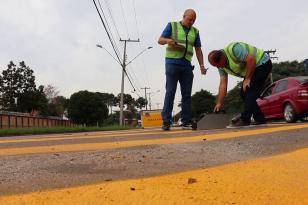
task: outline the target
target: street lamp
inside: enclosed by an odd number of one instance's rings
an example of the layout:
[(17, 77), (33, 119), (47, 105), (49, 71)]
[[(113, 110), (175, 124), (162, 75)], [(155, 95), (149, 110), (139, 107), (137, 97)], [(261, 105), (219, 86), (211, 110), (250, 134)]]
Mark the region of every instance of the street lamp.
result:
[(130, 61), (127, 64), (126, 61), (126, 40), (125, 43), (124, 48), (123, 63), (119, 62), (114, 56), (110, 54), (110, 52), (101, 45), (99, 44), (95, 45), (99, 48), (101, 48), (105, 50), (117, 63), (121, 65), (122, 69), (122, 73), (121, 90), (120, 108), (120, 120), (119, 118), (120, 123), (119, 123), (121, 127), (123, 124), (123, 113), (124, 105), (123, 101), (124, 91), (124, 73), (126, 69), (126, 66), (133, 62), (136, 58), (146, 51), (152, 48), (151, 46), (146, 48), (143, 50)]
[(128, 65), (139, 56), (146, 51), (153, 48), (154, 47), (150, 46), (146, 48), (137, 55), (129, 62), (125, 65)]
[(113, 58), (116, 62), (122, 66), (122, 65), (110, 52), (105, 48), (101, 45), (100, 44), (96, 44), (96, 47), (103, 49)]

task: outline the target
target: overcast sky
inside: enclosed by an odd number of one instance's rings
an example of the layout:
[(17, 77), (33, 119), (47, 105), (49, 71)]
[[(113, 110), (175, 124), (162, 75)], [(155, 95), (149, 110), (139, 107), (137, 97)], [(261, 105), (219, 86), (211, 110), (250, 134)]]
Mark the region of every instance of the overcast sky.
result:
[[(228, 0), (193, 0), (189, 1), (173, 0), (168, 1), (164, 0), (147, 1), (141, 0), (102, 0), (101, 3), (122, 55), (123, 55), (123, 45), (119, 41), (119, 36), (123, 38), (140, 39), (141, 43), (129, 43), (127, 55), (129, 60), (133, 58), (145, 48), (149, 46), (153, 47), (134, 60), (128, 70), (137, 89), (137, 94), (132, 93), (133, 90), (126, 78), (125, 91), (136, 98), (144, 94), (140, 87), (150, 87), (152, 92), (158, 92), (152, 95), (152, 107), (162, 106), (165, 86), (164, 65), (165, 47), (157, 45), (157, 40), (168, 22), (181, 20), (185, 9), (192, 8), (196, 10), (197, 14), (196, 26), (200, 32), (206, 67), (210, 67), (206, 76), (201, 76), (199, 70), (195, 69), (193, 92), (205, 89), (217, 95), (219, 76), (217, 70), (208, 64), (207, 55), (212, 49), (219, 49), (233, 41), (243, 41), (264, 49), (277, 49), (276, 55), (280, 61), (295, 60), (301, 61), (308, 57), (308, 23), (307, 0)], [(109, 54), (95, 45), (100, 44), (114, 55), (111, 47), (92, 0), (0, 0), (0, 71), (7, 68), (7, 64), (12, 60), (16, 63), (24, 60), (34, 71), (36, 78), (37, 85), (46, 85), (50, 84), (58, 88), (60, 94), (68, 97), (75, 92), (85, 90), (118, 94), (120, 92), (121, 68)], [(230, 90), (239, 79), (231, 78), (229, 85)], [(109, 12), (111, 13), (117, 29), (113, 25)], [(180, 101), (179, 89), (175, 103)], [(197, 61), (195, 57), (193, 63), (197, 66)]]

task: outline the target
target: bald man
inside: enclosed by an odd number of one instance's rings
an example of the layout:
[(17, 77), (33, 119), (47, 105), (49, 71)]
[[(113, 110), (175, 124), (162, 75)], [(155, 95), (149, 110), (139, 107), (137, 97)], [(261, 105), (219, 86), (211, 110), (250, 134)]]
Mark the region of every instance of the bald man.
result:
[(244, 109), (239, 118), (234, 118), (231, 123), (232, 127), (250, 126), (252, 116), (254, 119), (254, 124), (265, 124), (266, 120), (261, 110), (256, 101), (260, 94), (267, 78), (272, 69), (272, 63), (268, 54), (262, 50), (246, 43), (240, 42), (233, 42), (226, 46), (224, 49), (211, 51), (208, 56), (208, 59), (211, 65), (218, 68), (220, 76), (219, 92), (217, 102), (214, 111), (216, 112), (220, 111), (223, 106), (225, 97), (227, 92), (228, 74), (236, 76), (244, 79), (242, 85), (240, 96), (244, 102)]
[(172, 113), (175, 95), (178, 81), (180, 83), (182, 99), (181, 104), (182, 111), (181, 113), (182, 125), (183, 129), (194, 129), (196, 128), (192, 121), (191, 94), (193, 79), (193, 71), (194, 67), (191, 63), (194, 51), (195, 50), (200, 69), (201, 74), (206, 74), (201, 46), (201, 42), (199, 32), (193, 25), (196, 19), (196, 11), (189, 9), (184, 12), (182, 21), (168, 23), (158, 41), (159, 45), (167, 45), (166, 50), (165, 62), (166, 88), (163, 111), (162, 112), (163, 124), (162, 129), (166, 131), (169, 130), (172, 123)]

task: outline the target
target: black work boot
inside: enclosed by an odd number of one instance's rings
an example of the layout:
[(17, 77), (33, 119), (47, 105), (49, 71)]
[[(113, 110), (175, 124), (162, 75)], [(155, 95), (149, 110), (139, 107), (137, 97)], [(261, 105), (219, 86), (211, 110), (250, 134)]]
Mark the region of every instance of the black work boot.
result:
[(187, 130), (196, 130), (197, 128), (197, 123), (192, 121), (193, 122), (188, 123), (184, 123), (181, 125), (182, 129)]
[(260, 125), (267, 124), (266, 120), (258, 121), (260, 120), (253, 120), (255, 121), (251, 122), (251, 125)]
[(238, 127), (249, 126), (250, 124), (250, 122), (245, 121), (241, 118), (237, 119), (235, 122), (235, 120), (231, 122), (231, 127)]
[(162, 126), (162, 130), (165, 131), (169, 131), (171, 126), (171, 123), (168, 123), (164, 122)]

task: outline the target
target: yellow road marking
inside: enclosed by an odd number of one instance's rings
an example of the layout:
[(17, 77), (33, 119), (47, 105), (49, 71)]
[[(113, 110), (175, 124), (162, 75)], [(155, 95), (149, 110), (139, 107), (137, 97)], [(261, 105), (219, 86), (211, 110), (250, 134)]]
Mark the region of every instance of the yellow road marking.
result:
[(28, 139), (39, 139), (43, 136), (42, 135), (44, 136), (44, 139), (53, 138), (58, 138), (60, 139), (75, 136), (73, 137), (80, 136), (86, 136), (90, 135), (92, 136), (101, 135), (99, 136), (106, 135), (115, 135), (120, 134), (139, 133), (143, 133), (156, 132), (159, 130), (161, 130), (161, 128), (157, 128), (155, 129), (132, 129), (128, 130), (110, 131), (96, 131), (73, 133), (51, 134), (44, 135), (45, 134), (38, 135), (31, 135), (19, 136), (15, 137), (13, 136), (5, 137), (1, 137), (0, 140), (3, 141), (11, 141), (13, 137), (14, 138), (15, 138), (17, 142), (20, 137), (24, 137)]
[(32, 193), (0, 197), (0, 204), (5, 205), (17, 205), (21, 204), (34, 205), (38, 204), (51, 205), (56, 205), (63, 204), (67, 205), (90, 204), (119, 205), (133, 204), (134, 205), (152, 205), (161, 204), (165, 205), (178, 204), (182, 205), (207, 204), (285, 204), (308, 205), (308, 149), (303, 149), (295, 152), (255, 160), (247, 161), (206, 169), (179, 173), (162, 176), (111, 182), (54, 190), (36, 192)]
[(88, 135), (76, 136), (71, 136), (51, 137), (45, 138), (17, 139), (11, 140), (9, 139), (5, 140), (1, 140), (0, 138), (0, 144), (9, 143), (29, 142), (42, 142), (63, 140), (78, 139), (93, 139), (111, 137), (117, 137), (128, 136), (153, 135), (159, 134), (164, 135), (176, 134), (183, 133), (191, 133), (191, 131), (187, 130), (179, 130), (181, 131), (162, 132), (163, 131), (153, 132), (139, 132), (129, 133), (109, 134), (105, 134), (101, 133), (101, 134), (98, 133), (95, 135), (88, 133)]
[(308, 124), (302, 124), (300, 125), (288, 126), (276, 127), (261, 129), (249, 130), (232, 132), (220, 133), (206, 135), (202, 135), (186, 137), (178, 137), (158, 139), (149, 139), (141, 140), (123, 141), (113, 142), (93, 143), (71, 144), (57, 145), (28, 147), (18, 148), (4, 148), (0, 149), (0, 156), (29, 154), (42, 153), (69, 152), (75, 151), (98, 150), (109, 149), (129, 147), (150, 145), (165, 144), (174, 144), (185, 143), (200, 142), (205, 139), (209, 141), (214, 140), (233, 138), (244, 136), (258, 135), (276, 132), (292, 130), (297, 129), (308, 128)]

